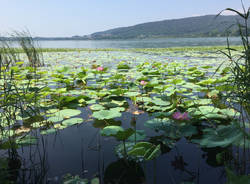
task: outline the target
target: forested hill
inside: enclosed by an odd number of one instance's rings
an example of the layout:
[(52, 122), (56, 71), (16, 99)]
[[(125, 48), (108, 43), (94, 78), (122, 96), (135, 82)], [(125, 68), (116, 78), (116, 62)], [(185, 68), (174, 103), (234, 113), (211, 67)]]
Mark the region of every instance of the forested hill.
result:
[[(216, 17), (215, 15), (204, 15), (206, 16), (201, 16), (185, 18), (168, 20), (159, 21), (155, 22), (151, 22), (135, 25), (133, 26), (117, 28), (101, 32), (92, 33), (89, 37), (92, 39), (121, 39), (146, 38), (169, 37), (189, 37), (222, 36), (226, 36), (226, 30), (231, 26), (237, 23), (238, 19), (241, 23), (243, 20), (238, 16), (220, 16)], [(239, 34), (237, 27), (238, 26), (234, 26), (230, 28), (229, 33), (230, 36), (238, 36)]]
[[(227, 36), (227, 32), (229, 36), (240, 36), (237, 25), (237, 21), (243, 24), (243, 19), (238, 16), (226, 16), (204, 15), (206, 16), (201, 16), (185, 18), (150, 22), (127, 27), (116, 28), (101, 32), (97, 32), (89, 35), (80, 36), (64, 37), (34, 37), (35, 40), (89, 40), (112, 39), (132, 39), (153, 38), (176, 37), (212, 37)], [(18, 40), (17, 38), (13, 37), (0, 37), (0, 40)], [(249, 31), (250, 34), (250, 19), (248, 19)]]

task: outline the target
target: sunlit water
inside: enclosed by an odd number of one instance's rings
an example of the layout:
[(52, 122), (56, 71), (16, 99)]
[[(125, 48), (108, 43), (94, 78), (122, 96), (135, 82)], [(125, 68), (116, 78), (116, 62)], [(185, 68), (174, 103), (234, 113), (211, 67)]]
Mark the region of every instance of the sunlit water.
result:
[[(227, 41), (227, 37), (203, 37), (201, 38), (170, 38), (154, 39), (120, 40), (84, 40), (74, 41), (70, 40), (66, 41), (39, 41), (38, 43), (40, 47), (45, 48), (124, 48), (122, 49), (131, 48), (161, 48), (176, 47), (205, 46), (226, 45)], [(229, 40), (231, 45), (237, 45), (241, 44), (241, 41), (239, 37), (231, 37)]]

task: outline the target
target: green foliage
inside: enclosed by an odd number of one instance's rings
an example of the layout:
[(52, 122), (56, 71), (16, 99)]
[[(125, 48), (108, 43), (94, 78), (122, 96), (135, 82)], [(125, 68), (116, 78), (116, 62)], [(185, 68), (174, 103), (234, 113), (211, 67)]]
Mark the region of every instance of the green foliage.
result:
[(71, 117), (76, 116), (82, 113), (81, 112), (80, 110), (72, 109), (64, 109), (62, 110), (61, 110), (55, 113), (54, 116), (57, 117), (64, 117), (62, 118), (67, 117)]
[(113, 109), (105, 110), (95, 111), (92, 116), (97, 119), (100, 120), (109, 119), (118, 118), (116, 117), (121, 117), (122, 114), (120, 113), (120, 109), (115, 108), (111, 108)]
[(244, 135), (243, 133), (236, 124), (231, 124), (233, 125), (229, 125), (225, 126), (223, 125), (217, 126), (219, 127), (215, 129), (211, 128), (208, 128), (203, 130), (203, 135), (201, 139), (192, 140), (193, 142), (198, 143), (203, 147), (209, 147), (207, 148), (216, 147), (226, 147), (233, 144), (238, 145), (242, 145), (244, 142)]
[[(89, 52), (82, 52), (54, 53), (47, 53), (45, 63), (54, 67), (36, 68), (26, 67), (24, 62), (13, 63), (9, 69), (1, 68), (8, 80), (0, 79), (0, 101), (5, 103), (0, 103), (0, 149), (16, 149), (21, 145), (30, 145), (40, 142), (30, 136), (35, 132), (39, 132), (43, 135), (59, 133), (68, 127), (85, 122), (90, 126), (101, 129), (100, 133), (104, 136), (111, 136), (123, 142), (116, 147), (117, 156), (127, 161), (136, 160), (134, 161), (151, 160), (168, 151), (182, 138), (207, 148), (220, 147), (227, 147), (233, 145), (243, 146), (249, 142), (243, 128), (230, 123), (240, 115), (234, 108), (227, 107), (223, 100), (224, 92), (237, 88), (227, 86), (227, 80), (231, 78), (230, 70), (226, 68), (219, 69), (218, 73), (211, 76), (218, 64), (218, 56), (214, 53), (215, 48), (198, 48), (137, 49), (132, 49), (127, 52), (97, 52), (93, 54)], [(182, 57), (200, 58), (204, 60), (173, 61), (168, 61), (167, 57), (178, 57), (181, 53)], [(186, 121), (176, 120), (172, 114), (178, 111), (181, 115), (185, 113), (188, 117)], [(79, 177), (73, 176), (66, 182), (88, 182)], [(131, 128), (122, 129), (124, 122), (132, 117)], [(96, 66), (107, 66), (106, 72), (96, 72)], [(139, 124), (141, 116), (147, 128), (143, 130), (137, 130), (144, 124)], [(65, 66), (61, 68), (60, 60), (65, 60)], [(145, 133), (155, 131), (153, 137)], [(8, 105), (9, 108), (1, 109), (3, 104)], [(124, 120), (115, 122), (115, 117)], [(149, 60), (147, 55), (154, 56)], [(123, 60), (127, 62), (118, 63)], [(94, 179), (93, 183), (98, 182)]]
[(73, 176), (70, 174), (66, 174), (68, 175), (65, 175), (63, 180), (63, 184), (88, 184), (88, 180), (87, 179), (83, 179), (78, 176), (79, 175)]
[(119, 131), (121, 131), (122, 133), (123, 129), (123, 128), (119, 126), (107, 126), (101, 130), (101, 134), (104, 136), (116, 136)]
[(159, 156), (161, 154), (160, 145), (158, 145), (156, 146), (148, 142), (142, 142), (138, 143), (134, 146), (132, 150), (128, 152), (129, 157), (130, 156), (141, 157), (146, 160), (152, 160)]
[[(250, 70), (250, 49), (249, 34), (250, 32), (249, 27), (250, 7), (246, 10), (242, 3), (243, 13), (231, 8), (228, 8), (222, 11), (230, 11), (237, 14), (241, 19), (241, 21), (238, 21), (236, 25), (241, 38), (243, 50), (237, 50), (230, 47), (229, 41), (227, 38), (227, 46), (226, 51), (220, 51), (227, 57), (230, 62), (228, 65), (228, 69), (232, 73), (231, 77), (227, 79), (227, 84), (235, 87), (231, 90), (225, 91), (227, 92), (226, 96), (227, 100), (232, 107), (236, 104), (241, 106), (241, 111), (242, 116), (245, 112), (246, 113), (245, 117), (241, 116), (243, 131), (245, 131), (246, 126), (246, 122), (250, 122), (250, 115), (248, 111), (250, 108)], [(233, 55), (232, 52), (237, 52), (237, 56)], [(246, 136), (249, 137), (249, 134)]]
[(237, 175), (233, 173), (234, 172), (229, 169), (230, 168), (225, 168), (226, 170), (227, 177), (227, 181), (226, 184), (245, 184), (250, 183), (250, 176), (246, 175)]
[(76, 124), (80, 124), (84, 121), (83, 120), (82, 118), (69, 118), (71, 119), (64, 120), (62, 123), (62, 125), (67, 126), (75, 125)]
[(126, 70), (130, 69), (130, 66), (124, 61), (121, 62), (117, 65), (117, 69), (122, 70), (120, 69), (125, 69)]

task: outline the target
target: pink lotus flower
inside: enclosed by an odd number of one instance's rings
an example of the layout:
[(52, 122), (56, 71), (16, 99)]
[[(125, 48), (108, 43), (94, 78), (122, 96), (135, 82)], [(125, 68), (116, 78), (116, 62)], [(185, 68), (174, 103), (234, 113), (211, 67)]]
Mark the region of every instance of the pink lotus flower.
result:
[(189, 120), (188, 113), (189, 112), (184, 112), (183, 114), (180, 112), (175, 112), (172, 117), (173, 117), (173, 119), (177, 120), (181, 120), (181, 121), (185, 120)]
[(97, 71), (103, 71), (105, 69), (102, 67), (97, 67)]
[(140, 85), (144, 86), (145, 84), (146, 86), (147, 82), (143, 80), (141, 82), (140, 80)]

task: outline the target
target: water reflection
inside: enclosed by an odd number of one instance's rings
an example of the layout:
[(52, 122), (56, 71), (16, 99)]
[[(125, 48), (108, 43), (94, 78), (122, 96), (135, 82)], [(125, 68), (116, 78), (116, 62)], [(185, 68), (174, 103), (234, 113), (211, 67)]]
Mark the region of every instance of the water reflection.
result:
[[(101, 183), (107, 184), (118, 183), (129, 183), (134, 184), (145, 183), (149, 184), (153, 183), (157, 184), (190, 182), (197, 183), (225, 183), (226, 179), (225, 165), (234, 169), (240, 173), (249, 173), (247, 158), (242, 157), (245, 152), (241, 149), (238, 150), (232, 147), (226, 148), (204, 148), (200, 149), (196, 144), (193, 144), (184, 138), (179, 139), (175, 145), (165, 144), (162, 140), (166, 135), (159, 132), (155, 132), (144, 127), (142, 123), (151, 118), (147, 114), (143, 113), (136, 115), (131, 112), (120, 118), (110, 121), (90, 121), (80, 125), (71, 127), (51, 135), (43, 136), (35, 135), (40, 139), (37, 145), (23, 147), (18, 149), (9, 149), (1, 151), (0, 168), (0, 175), (1, 181), (12, 181), (16, 183), (61, 183), (64, 175), (68, 173), (90, 179), (94, 177), (98, 177)], [(111, 125), (123, 125), (125, 128), (132, 127), (136, 130), (144, 129), (148, 137), (143, 138), (156, 145), (161, 144), (161, 156), (154, 160), (140, 163), (130, 160), (125, 160), (117, 157), (114, 149), (119, 143), (113, 138), (101, 136), (99, 130), (108, 124)], [(141, 134), (138, 133), (133, 141), (139, 141)]]
[(48, 180), (47, 176), (49, 168), (49, 164), (47, 158), (46, 149), (43, 145), (37, 146), (39, 145), (37, 145), (33, 146), (23, 147), (18, 149), (13, 147), (6, 150), (0, 150), (1, 155), (0, 160), (0, 179), (1, 183), (7, 184), (8, 183), (46, 183)]
[(144, 172), (140, 164), (139, 164), (134, 161), (130, 161), (122, 159), (119, 160), (114, 162), (108, 165), (105, 170), (104, 177), (104, 183), (109, 184), (118, 184), (116, 183), (123, 184), (130, 184), (134, 183), (139, 184), (145, 183), (145, 177)]

